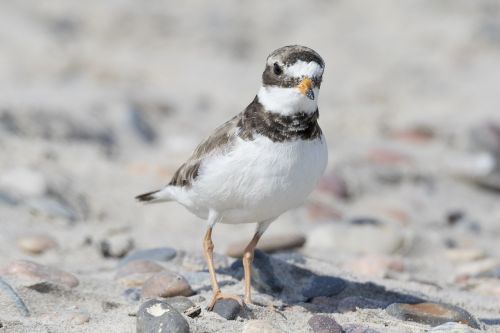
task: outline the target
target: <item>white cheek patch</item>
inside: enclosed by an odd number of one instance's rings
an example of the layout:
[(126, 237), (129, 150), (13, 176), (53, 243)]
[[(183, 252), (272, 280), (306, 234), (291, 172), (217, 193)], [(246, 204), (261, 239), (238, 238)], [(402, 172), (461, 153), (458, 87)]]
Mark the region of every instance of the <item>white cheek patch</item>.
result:
[(265, 87), (261, 87), (258, 93), (259, 102), (264, 106), (265, 110), (282, 114), (283, 115), (289, 115), (298, 112), (304, 112), (308, 113), (315, 112), (317, 108), (317, 103), (319, 92), (319, 88), (314, 88), (315, 99), (312, 100), (301, 94), (298, 88), (288, 88), (267, 86)]
[(293, 65), (285, 68), (285, 73), (289, 76), (297, 78), (306, 77), (312, 78), (313, 77), (320, 77), (323, 73), (323, 68), (317, 63), (313, 61), (309, 62), (304, 61), (300, 60)]

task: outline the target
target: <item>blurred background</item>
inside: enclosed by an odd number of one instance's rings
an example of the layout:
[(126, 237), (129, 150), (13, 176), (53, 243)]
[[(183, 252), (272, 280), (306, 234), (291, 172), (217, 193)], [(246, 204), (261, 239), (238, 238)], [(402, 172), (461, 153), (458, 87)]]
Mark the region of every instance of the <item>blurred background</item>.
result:
[[(402, 278), (437, 283), (459, 283), (497, 267), (500, 253), (500, 3), (496, 0), (468, 1), (463, 0), (387, 1), (268, 1), (71, 1), (0, 1), (0, 266), (14, 259), (29, 259), (82, 273), (115, 266), (115, 259), (134, 249), (164, 246), (199, 253), (206, 224), (175, 203), (142, 207), (133, 200), (135, 195), (163, 186), (200, 141), (218, 125), (245, 108), (257, 93), (267, 54), (286, 44), (303, 44), (316, 50), (326, 61), (326, 70), (320, 95), (320, 124), (327, 138), (331, 158), (324, 178), (303, 208), (284, 214), (265, 235), (296, 247), (306, 240), (302, 253), (332, 262), (357, 276)], [(215, 228), (214, 242), (218, 253), (226, 253), (250, 239), (254, 226), (219, 226)]]

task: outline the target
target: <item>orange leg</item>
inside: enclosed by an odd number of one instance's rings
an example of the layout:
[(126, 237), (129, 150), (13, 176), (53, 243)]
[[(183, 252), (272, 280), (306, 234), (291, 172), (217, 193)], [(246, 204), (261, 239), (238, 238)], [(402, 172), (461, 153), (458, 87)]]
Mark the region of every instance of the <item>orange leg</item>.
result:
[(246, 304), (252, 304), (251, 297), (251, 264), (253, 260), (254, 256), (254, 251), (257, 244), (262, 234), (256, 232), (254, 236), (250, 242), (247, 246), (244, 251), (243, 258), (242, 258), (244, 270), (245, 286), (245, 297), (244, 299)]
[(204, 254), (207, 262), (210, 275), (210, 278), (213, 291), (213, 295), (212, 299), (207, 308), (210, 312), (212, 310), (216, 303), (218, 299), (233, 299), (237, 301), (241, 304), (241, 300), (239, 296), (227, 294), (223, 294), (220, 289), (217, 281), (214, 267), (213, 262), (213, 252), (214, 246), (211, 238), (212, 232), (212, 227), (209, 227), (205, 235), (204, 240)]

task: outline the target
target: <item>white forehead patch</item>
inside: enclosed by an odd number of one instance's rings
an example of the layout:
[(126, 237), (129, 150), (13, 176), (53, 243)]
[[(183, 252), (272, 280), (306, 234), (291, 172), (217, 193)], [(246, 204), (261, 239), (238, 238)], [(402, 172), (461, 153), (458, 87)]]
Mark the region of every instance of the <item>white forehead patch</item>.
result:
[(310, 77), (308, 78), (316, 77), (320, 77), (323, 73), (323, 68), (317, 63), (313, 61), (309, 62), (301, 61), (303, 60), (299, 60), (291, 66), (285, 68), (285, 74), (289, 76), (298, 78), (303, 77)]

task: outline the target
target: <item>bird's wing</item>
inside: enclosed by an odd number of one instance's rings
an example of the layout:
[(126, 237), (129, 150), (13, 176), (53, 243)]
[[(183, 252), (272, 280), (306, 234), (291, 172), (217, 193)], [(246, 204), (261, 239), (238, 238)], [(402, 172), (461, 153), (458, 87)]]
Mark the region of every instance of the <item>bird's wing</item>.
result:
[(199, 169), (204, 159), (211, 156), (228, 152), (231, 148), (237, 135), (237, 126), (242, 114), (237, 115), (219, 127), (205, 140), (199, 144), (187, 161), (180, 166), (173, 176), (169, 184), (170, 186), (189, 187), (197, 177), (199, 172)]

